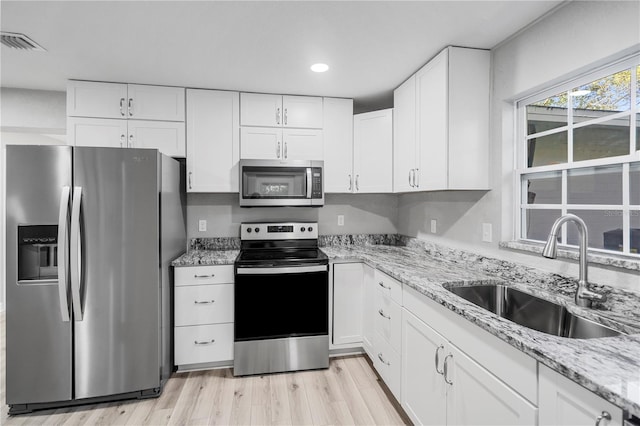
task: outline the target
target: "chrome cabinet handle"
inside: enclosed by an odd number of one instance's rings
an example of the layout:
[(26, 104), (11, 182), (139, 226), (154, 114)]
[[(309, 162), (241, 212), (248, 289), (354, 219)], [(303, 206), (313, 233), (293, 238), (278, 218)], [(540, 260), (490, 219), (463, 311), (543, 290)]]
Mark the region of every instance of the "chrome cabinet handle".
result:
[(417, 167), (414, 172), (414, 187), (418, 188), (419, 186), (419, 170)]
[(288, 157), (287, 143), (285, 140), (284, 145), (284, 158), (287, 159)]
[(280, 124), (280, 108), (277, 108), (276, 111), (276, 124)]
[(359, 191), (359, 174), (357, 174), (355, 180), (356, 190)]
[(378, 353), (378, 357), (380, 361), (384, 364), (388, 366), (390, 366), (390, 362), (385, 361), (382, 356), (382, 353)]
[(128, 112), (129, 116), (133, 116), (133, 98), (129, 98), (128, 103)]
[(379, 286), (387, 290), (391, 290), (391, 286), (388, 286), (388, 287), (384, 285), (383, 281), (378, 282)]
[(448, 379), (448, 360), (449, 358), (453, 358), (453, 356), (454, 355), (450, 354), (445, 357), (445, 358), (443, 366), (443, 373), (445, 381), (447, 384), (451, 385), (454, 383)]
[(348, 175), (349, 183), (348, 191), (352, 191), (352, 175), (350, 174)]
[(124, 142), (126, 137), (125, 134), (121, 134), (120, 139), (120, 145), (122, 149), (124, 146)]
[(188, 183), (189, 189), (192, 189), (192, 174), (191, 170), (188, 174)]
[(215, 303), (215, 300), (211, 300), (201, 301), (194, 300), (194, 304), (199, 305), (204, 305), (211, 304)]
[(134, 139), (134, 135), (132, 134), (130, 134), (129, 137), (128, 147), (131, 148), (133, 147)]
[(287, 108), (285, 108), (284, 111), (284, 125), (287, 125), (288, 118), (287, 117)]
[(381, 309), (380, 308), (378, 312), (379, 314), (379, 315), (385, 318), (390, 320), (392, 318), (389, 316), (385, 315), (383, 310)]
[(120, 105), (120, 110), (121, 116), (125, 117), (124, 106), (125, 98), (120, 98), (120, 102), (119, 107)]
[(439, 364), (439, 353), (441, 349), (444, 349), (444, 347), (445, 346), (441, 345), (436, 349), (435, 354), (435, 368), (437, 373), (441, 375), (444, 375), (444, 370), (440, 371), (438, 368)]
[(409, 180), (409, 184), (412, 188), (413, 186), (413, 177), (414, 169), (410, 169), (408, 177)]
[(277, 158), (280, 158), (281, 152), (281, 143), (279, 140), (277, 143), (277, 147), (276, 152)]
[(68, 238), (68, 221), (70, 190), (70, 186), (63, 186), (60, 198), (58, 232), (58, 251), (57, 255), (58, 271), (58, 290), (60, 305), (61, 316), (63, 322), (70, 322), (68, 294), (67, 262), (68, 258), (68, 248), (67, 244)]
[(600, 426), (601, 421), (604, 420), (611, 421), (612, 417), (607, 411), (602, 411), (601, 415), (597, 417), (595, 424), (595, 426)]
[(194, 278), (211, 278), (215, 277), (215, 274), (205, 275), (196, 275), (198, 274), (194, 275)]
[(202, 341), (200, 342), (196, 340), (194, 343), (196, 345), (210, 345), (214, 343), (215, 341), (215, 339), (211, 339), (210, 341)]

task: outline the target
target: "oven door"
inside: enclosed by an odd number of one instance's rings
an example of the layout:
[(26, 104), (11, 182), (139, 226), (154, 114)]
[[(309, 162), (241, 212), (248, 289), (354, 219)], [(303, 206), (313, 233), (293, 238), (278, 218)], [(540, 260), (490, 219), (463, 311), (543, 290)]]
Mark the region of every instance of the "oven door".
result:
[(328, 264), (284, 267), (236, 267), (235, 284), (235, 342), (328, 335), (329, 320), (328, 316), (329, 304)]

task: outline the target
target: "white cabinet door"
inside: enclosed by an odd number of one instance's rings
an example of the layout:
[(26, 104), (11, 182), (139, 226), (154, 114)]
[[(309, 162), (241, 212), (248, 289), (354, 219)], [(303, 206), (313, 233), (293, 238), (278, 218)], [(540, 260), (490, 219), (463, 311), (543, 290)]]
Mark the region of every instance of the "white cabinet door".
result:
[(603, 418), (600, 422), (600, 426), (619, 426), (623, 425), (622, 410), (572, 381), (555, 372), (539, 363), (539, 424), (543, 426), (592, 425), (596, 424), (598, 417), (602, 416), (604, 411), (612, 417), (610, 421)]
[(394, 106), (393, 127), (394, 131), (393, 144), (394, 149), (393, 164), (393, 170), (394, 174), (393, 183), (393, 192), (410, 192), (418, 189), (414, 186), (415, 173), (419, 172), (420, 167), (416, 149), (416, 77), (414, 75), (394, 91)]
[(416, 75), (417, 113), (417, 129), (419, 152), (419, 162), (420, 166), (417, 180), (418, 190), (440, 190), (447, 189), (448, 157), (447, 151), (448, 103), (448, 50), (444, 50), (420, 70)]
[(186, 154), (185, 133), (185, 126), (183, 122), (170, 122), (158, 121), (136, 120), (128, 120), (128, 147), (133, 148), (155, 148), (165, 155), (184, 158)]
[(323, 146), (324, 150), (324, 179), (325, 193), (353, 193), (353, 99), (324, 98)]
[(239, 110), (239, 92), (187, 89), (187, 96), (187, 192), (239, 192), (239, 174), (238, 163), (240, 155)]
[(446, 342), (444, 338), (404, 308), (402, 316), (401, 387), (401, 405), (414, 424), (431, 425), (443, 425), (447, 424), (446, 411), (447, 395), (446, 397), (447, 386), (442, 375), (436, 371), (436, 353), (440, 354), (438, 369), (442, 371), (446, 347)]
[(369, 356), (373, 359), (375, 355), (373, 351), (375, 311), (374, 299), (375, 287), (374, 269), (367, 265), (363, 265), (363, 304), (362, 311), (363, 315), (362, 326), (362, 339), (363, 347)]
[(240, 106), (241, 110), (240, 117), (240, 125), (245, 126), (274, 127), (281, 127), (283, 122), (282, 117), (282, 96), (278, 95), (247, 93), (240, 93)]
[(323, 129), (323, 99), (320, 97), (294, 96), (282, 96), (283, 118), (283, 126), (293, 128), (308, 128)]
[(393, 109), (388, 109), (367, 113), (354, 115), (354, 178), (355, 192), (360, 193), (379, 193), (392, 192), (393, 146), (392, 121)]
[(72, 80), (67, 82), (67, 116), (80, 117), (119, 118), (124, 119), (127, 115), (127, 84), (93, 82), (87, 81), (74, 81)]
[(282, 129), (278, 128), (252, 127), (241, 127), (240, 156), (241, 159), (283, 159)]
[(129, 118), (141, 120), (185, 121), (185, 88), (128, 84), (128, 90), (127, 109)]
[(282, 132), (282, 157), (286, 160), (323, 160), (323, 139), (322, 130), (294, 129), (284, 129)]
[(452, 384), (447, 384), (447, 424), (454, 425), (536, 425), (537, 413), (538, 409), (454, 346), (450, 345), (446, 356), (442, 362), (446, 362), (446, 378)]
[(362, 341), (362, 325), (363, 317), (362, 313), (363, 297), (363, 263), (334, 264), (333, 293), (333, 344), (336, 345), (352, 343), (358, 343)]
[(70, 116), (67, 120), (68, 144), (76, 146), (99, 147), (113, 147), (122, 148), (127, 147), (128, 132), (126, 120), (112, 119), (78, 118)]

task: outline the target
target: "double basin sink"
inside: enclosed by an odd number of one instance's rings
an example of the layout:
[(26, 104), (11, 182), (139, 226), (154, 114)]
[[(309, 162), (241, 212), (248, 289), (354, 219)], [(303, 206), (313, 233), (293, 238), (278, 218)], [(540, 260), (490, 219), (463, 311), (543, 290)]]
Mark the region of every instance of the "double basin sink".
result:
[(567, 338), (584, 339), (618, 336), (622, 333), (608, 327), (571, 313), (563, 306), (507, 286), (496, 284), (461, 286), (444, 287), (449, 291), (482, 308), (522, 326), (548, 334)]

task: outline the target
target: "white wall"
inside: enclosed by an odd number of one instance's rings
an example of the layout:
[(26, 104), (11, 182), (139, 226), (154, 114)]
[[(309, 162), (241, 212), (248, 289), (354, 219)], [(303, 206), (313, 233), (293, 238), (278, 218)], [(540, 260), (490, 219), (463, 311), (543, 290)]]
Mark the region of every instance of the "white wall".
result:
[[(560, 272), (576, 273), (575, 263), (545, 260), (537, 256), (516, 254), (498, 250), (497, 242), (514, 239), (513, 175), (514, 163), (514, 116), (513, 101), (526, 95), (532, 94), (549, 85), (567, 80), (640, 48), (640, 2), (594, 1), (573, 1), (492, 50), (491, 146), (489, 155), (492, 189), (488, 193), (468, 191), (447, 193), (409, 194), (399, 196), (398, 227), (399, 233), (426, 239), (435, 239), (439, 242), (511, 259)], [(482, 222), (493, 224), (493, 243), (482, 243)], [(602, 279), (622, 277), (637, 284), (637, 274), (605, 274)], [(429, 222), (433, 217), (441, 224), (436, 235), (429, 233)]]

